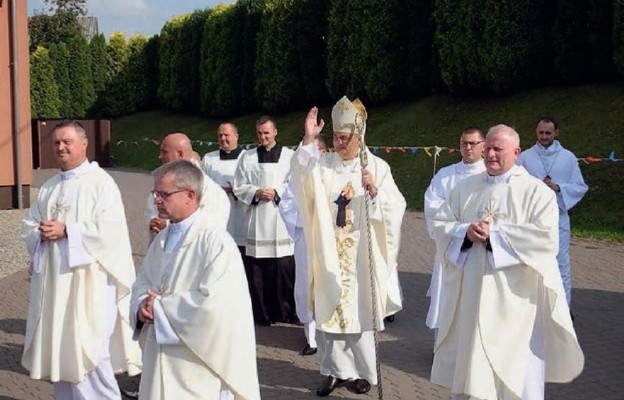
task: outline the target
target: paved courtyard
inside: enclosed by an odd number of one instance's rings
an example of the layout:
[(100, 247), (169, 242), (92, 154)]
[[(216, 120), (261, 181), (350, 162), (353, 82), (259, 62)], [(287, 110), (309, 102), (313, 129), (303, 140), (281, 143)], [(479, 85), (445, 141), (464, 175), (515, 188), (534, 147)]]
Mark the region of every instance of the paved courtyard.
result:
[[(571, 250), (573, 269), (573, 309), (576, 319), (575, 325), (586, 359), (585, 370), (579, 378), (570, 384), (547, 386), (546, 398), (554, 400), (624, 400), (624, 284), (624, 245), (620, 245), (573, 239)], [(429, 283), (434, 250), (434, 243), (426, 237), (423, 214), (410, 212), (405, 216), (400, 257), (400, 277), (405, 301), (404, 308), (387, 330), (379, 335), (382, 366), (384, 399), (427, 400), (449, 398), (449, 391), (428, 382), (432, 356), (433, 336), (424, 323), (428, 302), (425, 294)], [(24, 248), (19, 241), (19, 226), (7, 231), (3, 228), (3, 242), (10, 245), (0, 245), (0, 340), (0, 400), (32, 400), (53, 398), (50, 383), (30, 380), (20, 363), (25, 327), (28, 287), (28, 277)], [(259, 376), (263, 400), (291, 400), (316, 398), (315, 389), (321, 381), (316, 356), (304, 357), (297, 353), (305, 344), (302, 327), (278, 323), (275, 327), (256, 327)], [(147, 173), (113, 170), (112, 174), (122, 190), (130, 228), (135, 262), (139, 263), (146, 249), (147, 237), (143, 223), (143, 211), (152, 180)], [(329, 398), (360, 399), (377, 399), (377, 392), (375, 388), (367, 395), (355, 395), (344, 389), (337, 389)], [(38, 186), (56, 172), (51, 170), (36, 171), (33, 186)], [(136, 384), (136, 379), (119, 378), (123, 386), (130, 387)], [(20, 211), (0, 211), (0, 218), (5, 213), (20, 213)], [(9, 262), (18, 262), (17, 266), (7, 269)]]

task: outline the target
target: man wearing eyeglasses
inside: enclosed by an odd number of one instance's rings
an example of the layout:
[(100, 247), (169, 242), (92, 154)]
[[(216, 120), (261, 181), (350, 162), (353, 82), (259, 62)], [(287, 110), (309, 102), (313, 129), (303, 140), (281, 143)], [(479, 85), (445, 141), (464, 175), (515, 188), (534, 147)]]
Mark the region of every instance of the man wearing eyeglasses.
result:
[(522, 165), (530, 174), (541, 180), (555, 193), (559, 210), (559, 251), (557, 255), (557, 259), (565, 290), (568, 306), (571, 302), (571, 270), (569, 253), (570, 241), (570, 219), (568, 211), (582, 199), (588, 189), (581, 173), (577, 158), (572, 152), (564, 148), (558, 140), (559, 129), (556, 121), (551, 117), (544, 117), (539, 120), (535, 130), (537, 138), (536, 144), (521, 153), (517, 161), (518, 165)]
[(204, 194), (203, 173), (187, 160), (177, 160), (166, 163), (154, 171), (154, 188), (152, 194), (160, 217), (170, 222), (157, 237), (147, 252), (132, 288), (131, 319), (137, 336), (142, 342), (144, 368), (139, 389), (139, 399), (171, 399), (198, 400), (203, 399), (232, 400), (237, 399), (260, 400), (257, 372), (254, 328), (250, 301), (242, 259), (235, 242), (221, 224), (209, 223), (211, 210), (200, 206)]
[[(463, 131), (460, 140), (460, 150), (462, 158), (459, 162), (440, 169), (433, 178), (424, 195), (424, 209), (426, 225), (430, 238), (434, 240), (433, 229), (433, 220), (439, 208), (449, 196), (453, 188), (462, 180), (468, 177), (485, 171), (485, 165), (483, 161), (484, 137), (482, 132), (476, 128), (468, 128)], [(445, 293), (443, 283), (444, 279), (442, 269), (440, 265), (440, 260), (436, 257), (433, 267), (431, 281), (427, 294), (431, 299), (426, 321), (427, 326), (432, 329), (438, 329), (438, 315), (443, 303)]]
[[(226, 194), (212, 179), (206, 176), (204, 180), (204, 194), (201, 205), (209, 211), (209, 221), (217, 223), (226, 227), (227, 225), (230, 213), (230, 204)], [(158, 157), (162, 164), (181, 159), (189, 161), (201, 169), (200, 161), (194, 158), (194, 153), (190, 139), (184, 133), (171, 133), (162, 140)], [(168, 222), (166, 219), (159, 217), (152, 196), (148, 196), (146, 210), (144, 214), (145, 221), (147, 222), (150, 234), (150, 244), (157, 234), (165, 228)]]
[(364, 106), (358, 99), (351, 101), (345, 96), (337, 102), (332, 111), (334, 153), (320, 154), (313, 141), (325, 124), (318, 120), (318, 109), (314, 106), (305, 119), (305, 136), (292, 161), (293, 186), (302, 217), (303, 227), (311, 254), (309, 258), (311, 274), (309, 293), (309, 304), (313, 304), (314, 316), (317, 326), (317, 342), (321, 375), (325, 378), (315, 393), (323, 398), (340, 386), (359, 394), (367, 393), (377, 382), (374, 329), (384, 330), (384, 318), (399, 311), (402, 305), (397, 269), (401, 225), (406, 203), (394, 181), (390, 168), (386, 162), (370, 153), (363, 143), (366, 127), (367, 114)]
[(54, 149), (61, 171), (42, 186), (36, 201), (23, 221), (22, 236), (32, 259), (28, 313), (22, 363), (33, 379), (46, 379), (53, 383), (55, 398), (76, 400), (99, 399), (122, 399), (113, 371), (127, 371), (131, 376), (140, 373), (140, 348), (132, 339), (132, 328), (127, 314), (130, 301), (130, 290), (135, 278), (135, 271), (122, 198), (115, 181), (96, 163), (87, 160), (87, 138), (84, 127), (79, 121), (62, 121), (52, 130)]

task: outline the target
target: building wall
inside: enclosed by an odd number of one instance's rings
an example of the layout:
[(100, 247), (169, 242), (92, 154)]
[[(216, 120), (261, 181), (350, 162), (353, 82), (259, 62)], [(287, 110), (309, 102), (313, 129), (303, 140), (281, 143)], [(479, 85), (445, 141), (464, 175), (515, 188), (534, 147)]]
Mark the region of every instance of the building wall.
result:
[(11, 7), (16, 5), (17, 17), (17, 37), (18, 57), (17, 61), (19, 98), (19, 129), (21, 137), (21, 162), (22, 186), (25, 190), (23, 201), (25, 207), (29, 206), (29, 188), (32, 182), (32, 157), (29, 74), (28, 32), (27, 17), (27, 2), (23, 0), (1, 0), (0, 11), (0, 209), (12, 208), (17, 207), (15, 173), (15, 158), (14, 147), (12, 91), (11, 66)]

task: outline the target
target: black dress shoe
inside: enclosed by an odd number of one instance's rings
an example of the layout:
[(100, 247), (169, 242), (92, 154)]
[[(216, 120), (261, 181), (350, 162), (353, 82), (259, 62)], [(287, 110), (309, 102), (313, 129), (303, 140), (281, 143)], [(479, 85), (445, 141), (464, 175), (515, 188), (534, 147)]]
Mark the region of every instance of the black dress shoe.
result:
[(139, 398), (138, 393), (138, 391), (131, 390), (127, 390), (120, 388), (120, 391), (122, 395), (129, 399), (137, 399)]
[(334, 376), (327, 376), (325, 380), (321, 386), (317, 390), (317, 395), (321, 397), (325, 397), (329, 395), (333, 390), (337, 388), (345, 385), (349, 381), (333, 377)]
[(356, 379), (356, 380), (349, 384), (348, 389), (352, 392), (358, 394), (364, 394), (369, 392), (371, 388), (371, 385), (367, 380), (363, 379)]
[(306, 346), (301, 350), (300, 354), (304, 356), (306, 356), (313, 355), (317, 353), (317, 348), (315, 347), (310, 347), (309, 343), (308, 345), (307, 343)]
[(395, 318), (395, 317), (394, 313), (393, 315), (388, 316), (384, 318), (384, 322), (386, 322), (390, 323), (394, 322)]

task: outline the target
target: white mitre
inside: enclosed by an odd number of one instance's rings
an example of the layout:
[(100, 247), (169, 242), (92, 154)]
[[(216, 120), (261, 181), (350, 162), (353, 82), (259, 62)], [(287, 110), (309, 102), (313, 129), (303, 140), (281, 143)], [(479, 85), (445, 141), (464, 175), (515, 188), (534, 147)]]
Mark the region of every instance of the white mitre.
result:
[(332, 110), (332, 117), (333, 131), (336, 132), (352, 133), (361, 135), (363, 140), (366, 129), (366, 123), (367, 115), (365, 107), (359, 99), (356, 99), (352, 102), (344, 95), (335, 105)]

